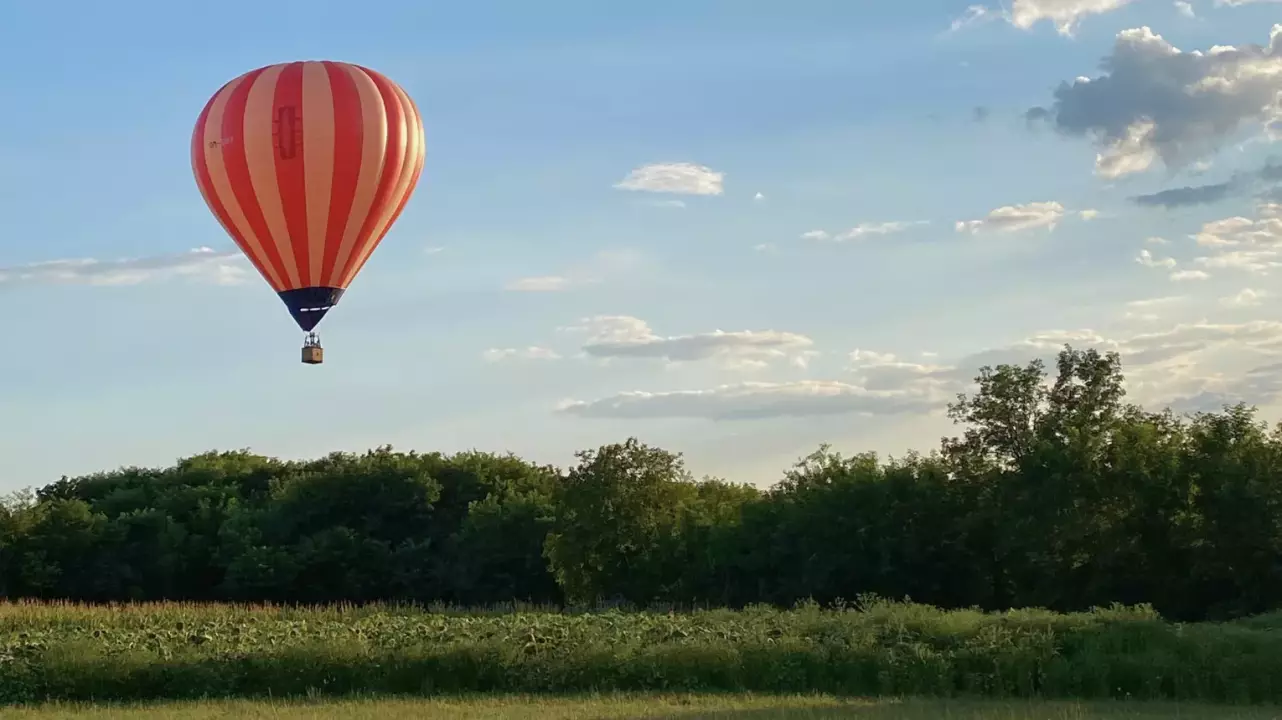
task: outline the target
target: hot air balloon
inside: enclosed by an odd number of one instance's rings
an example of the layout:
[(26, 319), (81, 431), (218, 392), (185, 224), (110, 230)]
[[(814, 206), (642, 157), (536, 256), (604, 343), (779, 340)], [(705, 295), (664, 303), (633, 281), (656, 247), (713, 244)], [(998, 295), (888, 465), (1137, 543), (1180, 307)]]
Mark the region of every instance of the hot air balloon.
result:
[(196, 183), (209, 209), (282, 301), (306, 336), (302, 354), (304, 364), (321, 364), (324, 355), (314, 328), (337, 303), (405, 207), (420, 177), (425, 161), (425, 139), (420, 113), (404, 89), (378, 72), (353, 64), (321, 60), (268, 65), (230, 80), (210, 98), (197, 119), (191, 142), (191, 160)]

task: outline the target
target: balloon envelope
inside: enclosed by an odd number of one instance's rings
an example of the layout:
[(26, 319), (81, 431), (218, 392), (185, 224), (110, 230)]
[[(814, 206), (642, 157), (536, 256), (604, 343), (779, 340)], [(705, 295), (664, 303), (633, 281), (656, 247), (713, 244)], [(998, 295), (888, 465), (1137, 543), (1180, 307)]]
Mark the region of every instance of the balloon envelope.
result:
[(425, 138), (420, 114), (407, 92), (383, 75), (358, 65), (323, 60), (272, 65), (254, 70), (228, 82), (208, 101), (197, 121), (191, 141), (191, 160), (198, 187), (213, 214), (283, 301), (302, 330), (311, 331), (330, 308), (334, 306), (400, 214), (418, 182), (425, 161)]

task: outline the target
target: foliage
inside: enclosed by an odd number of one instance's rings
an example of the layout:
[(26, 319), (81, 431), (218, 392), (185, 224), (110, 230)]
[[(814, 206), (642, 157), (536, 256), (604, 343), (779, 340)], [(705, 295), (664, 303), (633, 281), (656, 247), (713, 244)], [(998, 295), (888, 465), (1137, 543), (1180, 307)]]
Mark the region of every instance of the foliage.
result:
[(1000, 700), (933, 698), (857, 698), (809, 693), (792, 695), (718, 692), (714, 693), (584, 693), (568, 695), (498, 694), (434, 697), (396, 697), (224, 699), (116, 704), (65, 703), (55, 702), (7, 709), (5, 720), (205, 720), (229, 718), (240, 720), (469, 720), (641, 720), (645, 719), (742, 720), (768, 718), (772, 720), (935, 720), (942, 718), (953, 720), (1155, 720), (1277, 720), (1275, 706), (1232, 706), (1183, 702)]
[(1164, 622), (1149, 608), (1109, 608), (1086, 613), (942, 611), (930, 607), (865, 599), (855, 608), (824, 610), (811, 603), (786, 612), (762, 606), (740, 611), (566, 613), (518, 608), (471, 612), (386, 606), (281, 607), (192, 604), (96, 606), (27, 603), (0, 605), (0, 701), (117, 699), (122, 700), (405, 693), (647, 691), (825, 692), (840, 695), (1122, 698), (1254, 702), (1282, 702), (1282, 636), (1269, 629), (1233, 623), (1183, 626)]
[(761, 603), (784, 607), (810, 598), (825, 606), (869, 592), (951, 608), (1083, 610), (1112, 603), (1151, 604), (1164, 617), (1184, 621), (1239, 618), (1282, 609), (1282, 429), (1269, 429), (1245, 405), (1183, 417), (1126, 403), (1119, 357), (1065, 347), (1052, 374), (1039, 363), (980, 368), (974, 391), (948, 408), (962, 432), (931, 453), (886, 460), (869, 453), (846, 456), (822, 446), (765, 491), (716, 479), (692, 480), (679, 456), (632, 439), (582, 452), (567, 470), (535, 465), (510, 455), (397, 452), (386, 446), (361, 455), (338, 453), (310, 461), (281, 461), (242, 451), (205, 453), (163, 468), (130, 467), (56, 482), (0, 501), (0, 597), (95, 602), (175, 600), (305, 603), (411, 602), (480, 605), (515, 601), (562, 606), (616, 604), (741, 607)]

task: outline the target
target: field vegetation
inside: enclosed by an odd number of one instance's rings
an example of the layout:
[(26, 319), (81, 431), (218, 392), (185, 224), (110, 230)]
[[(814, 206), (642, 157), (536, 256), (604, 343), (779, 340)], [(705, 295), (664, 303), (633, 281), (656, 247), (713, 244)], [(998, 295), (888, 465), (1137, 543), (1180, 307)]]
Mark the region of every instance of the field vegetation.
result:
[(689, 720), (1173, 720), (1278, 720), (1277, 709), (1259, 706), (1231, 706), (1178, 702), (891, 699), (865, 699), (812, 694), (794, 696), (738, 694), (624, 694), (573, 696), (527, 696), (493, 695), (428, 699), (400, 698), (321, 700), (221, 700), (139, 704), (94, 705), (59, 703), (9, 710), (4, 717), (19, 720), (422, 720), (642, 720), (650, 719)]
[(0, 701), (127, 699), (134, 700), (373, 694), (553, 693), (642, 691), (687, 692), (827, 693), (838, 696), (918, 696), (1014, 698), (1161, 699), (1239, 703), (1282, 702), (1282, 637), (1267, 620), (1173, 625), (1146, 608), (1097, 610), (1089, 613), (943, 611), (927, 606), (869, 600), (853, 608), (823, 609), (811, 604), (787, 611), (767, 607), (678, 613), (609, 611), (573, 613), (523, 609), (459, 612), (376, 606), (305, 608), (167, 604), (114, 607), (24, 604), (0, 606)]

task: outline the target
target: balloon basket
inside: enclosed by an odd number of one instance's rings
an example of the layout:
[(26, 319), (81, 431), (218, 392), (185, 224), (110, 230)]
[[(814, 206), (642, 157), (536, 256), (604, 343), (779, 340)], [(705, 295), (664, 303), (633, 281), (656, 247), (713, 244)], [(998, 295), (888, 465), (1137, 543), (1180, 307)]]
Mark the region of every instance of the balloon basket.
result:
[(302, 363), (315, 365), (323, 363), (323, 349), (320, 345), (318, 336), (314, 333), (309, 333), (302, 348), (301, 355)]

